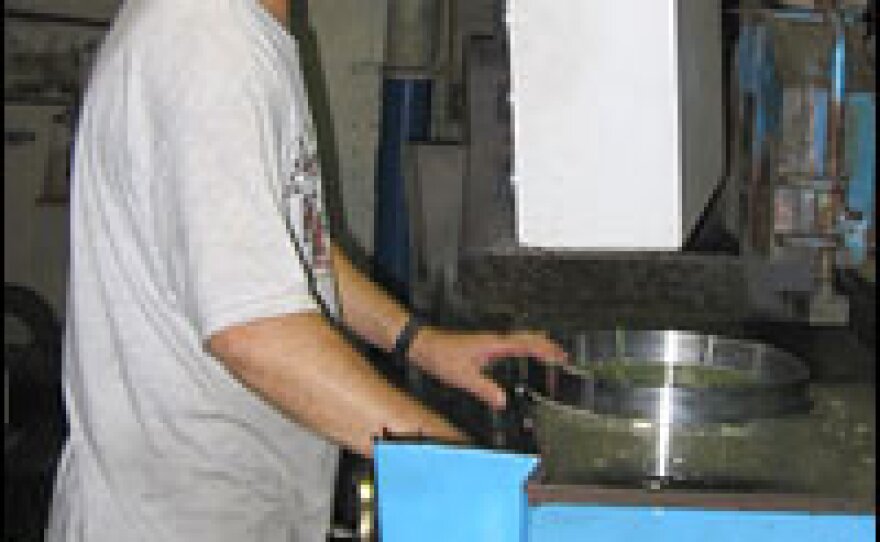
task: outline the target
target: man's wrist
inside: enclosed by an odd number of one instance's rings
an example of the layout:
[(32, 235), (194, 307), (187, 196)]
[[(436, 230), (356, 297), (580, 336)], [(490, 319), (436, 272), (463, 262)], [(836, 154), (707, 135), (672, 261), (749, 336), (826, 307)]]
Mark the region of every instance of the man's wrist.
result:
[(408, 361), (419, 367), (423, 367), (429, 359), (432, 351), (435, 347), (436, 343), (435, 339), (438, 337), (439, 331), (438, 329), (429, 325), (423, 325), (414, 337), (408, 353)]
[(415, 341), (417, 337), (427, 324), (418, 316), (412, 313), (396, 336), (391, 354), (393, 359), (400, 364), (405, 363), (410, 356)]

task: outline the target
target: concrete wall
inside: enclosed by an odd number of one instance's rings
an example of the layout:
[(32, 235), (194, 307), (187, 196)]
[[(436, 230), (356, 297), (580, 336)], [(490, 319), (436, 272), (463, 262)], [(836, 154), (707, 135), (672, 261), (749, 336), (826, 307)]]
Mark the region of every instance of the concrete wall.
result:
[[(4, 282), (29, 286), (48, 302), (60, 319), (64, 316), (67, 281), (69, 238), (67, 193), (67, 171), (70, 158), (68, 154), (73, 123), (70, 106), (65, 105), (81, 92), (93, 54), (103, 35), (103, 27), (7, 16), (4, 21), (4, 87), (5, 91), (4, 144)], [(4, 8), (40, 14), (110, 21), (118, 10), (119, 0), (5, 0)]]
[(4, 119), (6, 138), (4, 153), (4, 280), (32, 288), (48, 302), (59, 317), (63, 315), (66, 287), (68, 255), (68, 209), (64, 195), (67, 133), (66, 106), (6, 105)]
[(4, 7), (39, 12), (99, 19), (109, 19), (114, 15), (120, 4), (120, 0), (4, 0)]
[(387, 0), (308, 0), (308, 23), (314, 36), (322, 81), (318, 85), (325, 96), (313, 96), (313, 102), (326, 104), (316, 112), (318, 124), (332, 129), (345, 222), (354, 242), (368, 255), (373, 253), (375, 193), (376, 152), (378, 144), (382, 73), (384, 60), (387, 12)]

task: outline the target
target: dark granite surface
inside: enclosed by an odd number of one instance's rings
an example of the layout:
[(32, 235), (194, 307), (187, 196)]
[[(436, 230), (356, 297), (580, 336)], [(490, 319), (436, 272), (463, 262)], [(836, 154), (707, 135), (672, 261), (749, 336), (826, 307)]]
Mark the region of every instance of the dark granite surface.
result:
[(743, 262), (735, 257), (715, 255), (707, 256), (676, 253), (554, 253), (536, 251), (513, 254), (489, 254), (461, 260), (458, 271), (457, 307), (438, 309), (448, 318), (450, 312), (475, 324), (502, 322), (511, 327), (534, 327), (560, 329), (609, 328), (619, 326), (642, 328), (722, 329), (742, 321), (748, 314), (746, 275)]

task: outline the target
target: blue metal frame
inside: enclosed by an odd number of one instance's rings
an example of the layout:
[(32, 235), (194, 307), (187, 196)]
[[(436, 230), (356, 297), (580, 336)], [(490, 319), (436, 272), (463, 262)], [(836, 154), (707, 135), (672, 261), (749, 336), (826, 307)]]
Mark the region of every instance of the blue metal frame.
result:
[(590, 540), (606, 542), (798, 542), (866, 542), (875, 540), (876, 518), (867, 514), (863, 516), (797, 513), (724, 511), (691, 509), (671, 509), (639, 507), (587, 506), (561, 506), (555, 505), (530, 509), (528, 542), (578, 542)]
[(402, 168), (402, 152), (406, 142), (427, 141), (430, 135), (431, 81), (427, 79), (389, 78), (383, 84), (381, 135), (378, 153), (376, 188), (375, 251), (376, 276), (394, 294), (404, 302), (408, 299), (410, 272), (410, 258), (408, 212), (406, 201), (405, 181)]
[(861, 219), (846, 223), (845, 240), (851, 260), (854, 265), (861, 265), (867, 257), (867, 240), (865, 234), (868, 229), (875, 227), (876, 161), (876, 96), (872, 93), (852, 93), (847, 99), (847, 108), (848, 122), (845, 130), (846, 140), (846, 160), (849, 176), (846, 207), (861, 214)]
[(375, 457), (380, 535), (383, 542), (449, 542), (570, 542), (591, 541), (614, 542), (864, 542), (876, 540), (876, 516), (872, 514), (859, 515), (764, 511), (760, 512), (687, 508), (658, 508), (645, 506), (567, 505), (527, 506), (525, 482), (538, 463), (537, 457), (450, 446), (378, 442), (375, 447)]
[(470, 542), (522, 542), (526, 531), (527, 503), (524, 488), (525, 481), (538, 462), (536, 457), (531, 456), (425, 444), (376, 444), (375, 455), (379, 518), (379, 530), (382, 542)]

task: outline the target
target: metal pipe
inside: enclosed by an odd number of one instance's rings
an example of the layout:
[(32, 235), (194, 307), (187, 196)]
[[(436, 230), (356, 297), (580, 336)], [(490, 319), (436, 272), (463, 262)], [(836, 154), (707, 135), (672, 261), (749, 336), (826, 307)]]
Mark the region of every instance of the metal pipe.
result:
[[(843, 203), (843, 173), (842, 150), (844, 123), (845, 76), (846, 70), (846, 39), (845, 28), (841, 15), (835, 10), (829, 10), (828, 15), (834, 34), (834, 40), (830, 62), (830, 83), (827, 130), (826, 169), (825, 173), (832, 182), (832, 187), (820, 218), (820, 232), (827, 234), (836, 234)], [(821, 249), (819, 255), (819, 295), (833, 295), (833, 280), (836, 255), (838, 247)]]

